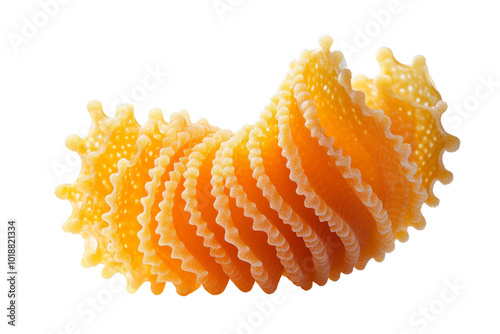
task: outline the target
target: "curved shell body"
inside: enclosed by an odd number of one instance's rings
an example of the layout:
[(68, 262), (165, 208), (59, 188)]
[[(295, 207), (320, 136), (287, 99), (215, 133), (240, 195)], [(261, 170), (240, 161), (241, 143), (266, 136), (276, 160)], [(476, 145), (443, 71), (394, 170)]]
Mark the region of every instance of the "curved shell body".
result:
[(94, 122), (87, 138), (71, 136), (66, 141), (68, 148), (79, 153), (82, 159), (82, 170), (76, 183), (58, 186), (57, 197), (70, 200), (74, 211), (63, 227), (67, 232), (82, 234), (86, 244), (82, 264), (87, 267), (104, 264), (103, 277), (109, 277), (118, 272), (127, 277), (129, 290), (134, 291), (148, 280), (154, 293), (161, 293), (167, 281), (174, 284), (179, 294), (187, 295), (201, 286), (212, 294), (220, 294), (231, 280), (241, 291), (249, 291), (256, 282), (268, 294), (275, 290), (281, 277), (285, 276), (298, 286), (308, 290), (315, 283), (320, 285), (365, 266), (371, 258), (382, 262), (386, 253), (392, 251), (396, 240), (407, 241), (407, 227), (422, 229), (426, 223), (420, 211), (424, 202), (433, 207), (439, 203), (432, 191), (434, 181), (449, 183), (453, 175), (443, 167), (442, 153), (458, 149), (459, 140), (442, 129), (440, 118), (446, 107), (430, 78), (423, 57), (417, 56), (410, 66), (397, 63), (389, 49), (382, 49), (377, 56), (382, 72), (375, 80), (360, 76), (353, 79), (340, 52), (330, 50), (332, 39), (325, 37), (320, 40), (321, 48), (303, 53), (291, 66), (289, 73), (259, 119), (235, 133), (212, 126), (205, 119), (192, 124), (186, 112), (174, 113), (167, 122), (160, 111), (154, 108), (143, 127), (135, 121), (131, 105), (120, 107), (114, 119), (103, 114), (101, 103), (94, 101), (87, 106)]

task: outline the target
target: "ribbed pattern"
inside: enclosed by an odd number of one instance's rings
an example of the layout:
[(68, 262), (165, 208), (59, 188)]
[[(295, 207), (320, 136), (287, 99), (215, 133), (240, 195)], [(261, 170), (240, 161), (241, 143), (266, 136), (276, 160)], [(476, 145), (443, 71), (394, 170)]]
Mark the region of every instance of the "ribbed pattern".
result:
[(430, 78), (423, 57), (416, 56), (411, 66), (397, 63), (389, 49), (382, 49), (377, 56), (382, 74), (374, 79), (358, 76), (352, 80), (356, 90), (351, 88), (351, 75), (340, 52), (330, 52), (331, 38), (323, 37), (317, 50), (304, 52), (291, 66), (289, 73), (257, 122), (234, 133), (211, 126), (205, 119), (192, 124), (186, 112), (174, 113), (167, 123), (158, 109), (152, 110), (146, 123), (142, 127), (135, 121), (131, 105), (120, 107), (115, 118), (105, 116), (98, 101), (89, 102), (88, 107), (93, 123), (87, 138), (71, 136), (65, 141), (68, 148), (79, 153), (82, 159), (82, 169), (76, 183), (58, 186), (56, 195), (71, 202), (74, 210), (64, 226), (65, 231), (82, 235), (86, 243), (82, 264), (87, 267), (104, 264), (103, 276), (108, 278), (119, 272), (127, 278), (129, 291), (135, 291), (145, 282), (150, 282), (153, 293), (162, 293), (166, 282), (172, 283), (179, 294), (186, 295), (201, 287), (213, 294), (220, 294), (231, 280), (241, 291), (249, 291), (256, 282), (267, 294), (275, 291), (281, 277), (285, 276), (298, 286), (308, 290), (314, 283), (321, 285), (365, 266), (371, 258), (381, 262), (386, 254), (394, 249), (395, 240), (407, 241), (407, 227), (423, 228), (426, 224), (421, 212), (423, 202), (435, 207), (439, 202), (431, 190), (435, 181), (450, 182), (453, 175), (443, 167), (442, 152), (457, 150), (459, 140), (443, 130), (440, 118), (446, 107)]

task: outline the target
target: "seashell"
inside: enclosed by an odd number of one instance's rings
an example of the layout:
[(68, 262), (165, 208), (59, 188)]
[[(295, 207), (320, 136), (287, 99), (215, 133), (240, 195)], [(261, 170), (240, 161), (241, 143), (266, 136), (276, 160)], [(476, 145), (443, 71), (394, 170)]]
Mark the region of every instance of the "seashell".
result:
[(69, 136), (65, 146), (79, 154), (82, 160), (81, 172), (75, 183), (58, 186), (56, 195), (71, 202), (74, 211), (62, 227), (65, 231), (82, 235), (85, 241), (82, 265), (88, 267), (103, 264), (102, 276), (108, 278), (119, 272), (127, 278), (129, 291), (134, 292), (145, 282), (150, 282), (153, 293), (160, 294), (167, 282), (172, 283), (180, 295), (187, 295), (201, 286), (212, 295), (222, 293), (230, 280), (242, 291), (249, 291), (256, 282), (266, 294), (275, 291), (282, 275), (304, 290), (337, 279), (356, 268), (362, 270), (371, 259), (380, 261), (395, 248), (395, 240), (408, 241), (408, 227), (423, 229), (426, 222), (421, 212), (422, 205), (436, 206), (439, 202), (432, 190), (435, 182), (450, 183), (453, 175), (443, 167), (442, 154), (458, 149), (460, 140), (444, 131), (440, 119), (446, 108), (428, 73), (424, 58), (418, 55), (410, 66), (397, 62), (389, 48), (380, 49), (377, 57), (382, 73), (373, 80), (361, 75), (352, 79), (341, 52), (330, 50), (332, 39), (327, 36), (320, 38), (320, 49), (305, 52), (291, 64), (289, 73), (255, 124), (245, 126), (235, 133), (210, 125), (205, 119), (193, 123), (186, 112), (174, 113), (167, 122), (159, 109), (152, 109), (143, 127), (135, 120), (131, 104), (119, 107), (114, 119), (104, 115), (100, 102), (92, 101), (88, 105), (93, 124), (87, 137)]

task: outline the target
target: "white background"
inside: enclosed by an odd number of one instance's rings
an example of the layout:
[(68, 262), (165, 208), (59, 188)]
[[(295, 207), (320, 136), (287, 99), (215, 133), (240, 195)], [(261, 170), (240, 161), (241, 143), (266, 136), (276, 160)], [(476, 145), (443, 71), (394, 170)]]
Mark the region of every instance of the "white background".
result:
[[(25, 333), (275, 333), (499, 333), (500, 287), (499, 260), (500, 250), (498, 146), (499, 141), (500, 59), (498, 9), (491, 0), (461, 1), (410, 0), (391, 1), (296, 1), (220, 0), (231, 8), (221, 13), (214, 8), (214, 0), (194, 1), (70, 1), (48, 9), (52, 16), (43, 15), (44, 4), (54, 1), (1, 1), (0, 124), (0, 214), (2, 244), (1, 253), (5, 254), (6, 219), (17, 218), (19, 227), (19, 315), (17, 329), (6, 325), (6, 281), (0, 280), (1, 333)], [(423, 208), (428, 223), (424, 231), (411, 230), (409, 243), (399, 244), (383, 263), (370, 262), (366, 269), (305, 292), (295, 289), (284, 279), (273, 299), (256, 287), (249, 293), (240, 293), (231, 283), (223, 294), (213, 297), (201, 289), (186, 297), (177, 296), (171, 285), (159, 297), (152, 294), (146, 284), (134, 295), (123, 291), (119, 279), (105, 280), (100, 276), (100, 267), (85, 269), (79, 264), (83, 250), (82, 237), (62, 232), (61, 226), (71, 212), (70, 203), (56, 199), (54, 189), (58, 184), (74, 182), (80, 168), (64, 145), (65, 138), (74, 132), (84, 137), (91, 123), (85, 106), (89, 100), (99, 99), (110, 116), (123, 95), (133, 93), (137, 119), (143, 124), (151, 107), (160, 107), (166, 115), (186, 108), (194, 120), (204, 116), (213, 124), (236, 130), (243, 125), (254, 122), (285, 76), (290, 61), (298, 57), (302, 49), (314, 49), (323, 34), (333, 35), (333, 48), (347, 48), (347, 63), (352, 72), (375, 76), (379, 71), (374, 52), (381, 46), (390, 46), (399, 62), (409, 63), (415, 54), (425, 55), (432, 76), (448, 107), (445, 129), (461, 138), (461, 147), (455, 154), (445, 153), (444, 162), (456, 177), (451, 185), (435, 187), (442, 204), (437, 208)], [(140, 88), (151, 70), (161, 72), (154, 88)], [(6, 256), (0, 259), (4, 278)], [(447, 286), (460, 285), (454, 294)], [(265, 313), (254, 303), (268, 307)], [(96, 310), (89, 304), (97, 298)]]

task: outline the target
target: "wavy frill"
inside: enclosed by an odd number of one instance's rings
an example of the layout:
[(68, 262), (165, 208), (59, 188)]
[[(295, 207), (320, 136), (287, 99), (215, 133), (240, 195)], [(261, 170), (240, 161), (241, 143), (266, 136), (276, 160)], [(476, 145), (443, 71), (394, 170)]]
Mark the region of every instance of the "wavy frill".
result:
[(407, 241), (409, 226), (420, 229), (426, 225), (421, 209), (424, 202), (431, 206), (439, 204), (432, 190), (434, 182), (450, 183), (453, 175), (443, 167), (442, 154), (459, 148), (459, 140), (444, 131), (440, 119), (446, 108), (428, 73), (424, 58), (418, 55), (410, 66), (397, 63), (389, 49), (382, 49), (377, 56), (382, 73), (373, 80), (359, 75), (352, 80), (341, 51), (330, 51), (332, 40), (327, 36), (320, 39), (320, 49), (304, 52), (298, 60), (292, 62), (289, 73), (257, 122), (234, 133), (212, 126), (205, 119), (192, 124), (186, 112), (174, 113), (167, 123), (158, 109), (152, 110), (146, 123), (141, 127), (134, 118), (131, 105), (121, 106), (113, 119), (105, 115), (99, 102), (89, 102), (88, 109), (92, 118), (92, 127), (86, 139), (71, 135), (66, 142), (67, 147), (81, 155), (82, 169), (76, 183), (58, 186), (56, 195), (71, 202), (74, 211), (63, 227), (65, 231), (82, 235), (86, 243), (82, 263), (86, 267), (104, 264), (103, 276), (108, 278), (119, 272), (127, 278), (129, 291), (135, 291), (145, 282), (150, 282), (152, 291), (159, 295), (167, 282), (172, 283), (180, 295), (187, 295), (202, 286), (211, 294), (220, 294), (231, 280), (241, 291), (249, 291), (256, 282), (266, 293), (273, 293), (282, 275), (304, 289), (333, 280), (356, 269), (363, 269), (371, 258), (381, 262), (386, 254), (394, 249), (395, 240)]

